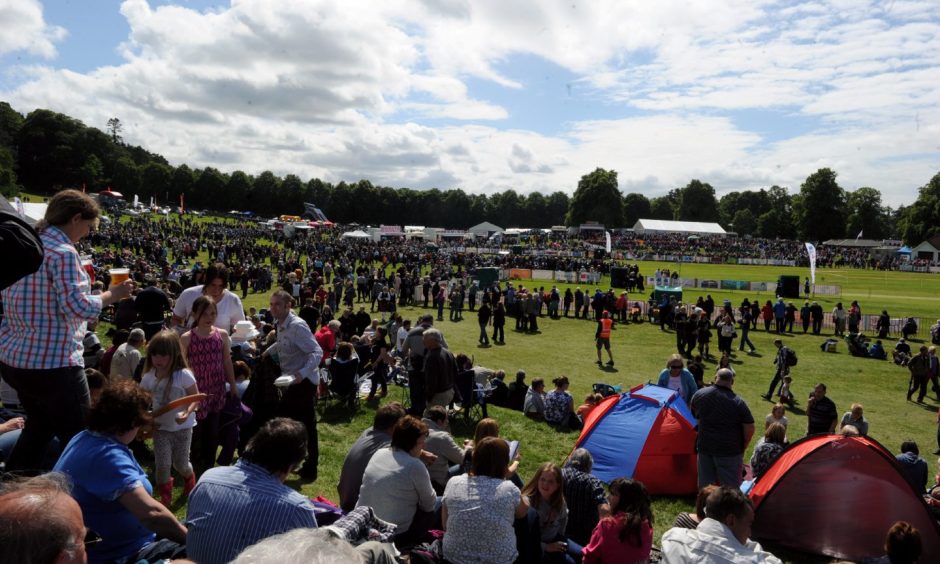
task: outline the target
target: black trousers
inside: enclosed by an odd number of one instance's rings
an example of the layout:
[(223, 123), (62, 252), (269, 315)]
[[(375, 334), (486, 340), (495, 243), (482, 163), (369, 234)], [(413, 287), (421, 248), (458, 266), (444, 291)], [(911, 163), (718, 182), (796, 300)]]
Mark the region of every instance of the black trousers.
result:
[(0, 375), (18, 394), (21, 406), (26, 414), (25, 426), (6, 464), (7, 471), (26, 471), (49, 470), (42, 465), (49, 444), (55, 436), (63, 447), (78, 433), (85, 428), (85, 418), (90, 404), (90, 395), (83, 368), (79, 366), (64, 367), (51, 369), (20, 369), (0, 363)]
[(210, 412), (202, 419), (198, 420), (197, 424), (193, 429), (191, 452), (191, 461), (196, 475), (201, 476), (205, 471), (214, 467), (220, 442), (220, 434), (221, 412)]
[(288, 386), (284, 391), (278, 411), (279, 416), (291, 418), (303, 424), (308, 434), (307, 457), (301, 472), (316, 475), (318, 464), (319, 454), (316, 407), (316, 396), (317, 388), (310, 380), (305, 378), (299, 383)]

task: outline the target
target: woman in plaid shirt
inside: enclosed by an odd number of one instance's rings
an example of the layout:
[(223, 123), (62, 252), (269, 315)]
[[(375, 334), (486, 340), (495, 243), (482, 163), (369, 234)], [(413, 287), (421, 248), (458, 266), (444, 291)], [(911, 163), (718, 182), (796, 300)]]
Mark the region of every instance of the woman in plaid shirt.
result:
[(63, 190), (50, 200), (43, 220), (37, 226), (44, 249), (44, 262), (37, 272), (23, 278), (5, 290), (2, 295), (6, 313), (0, 329), (0, 376), (17, 391), (27, 417), (26, 426), (7, 463), (7, 470), (39, 469), (48, 443), (56, 436), (63, 446), (84, 427), (84, 418), (89, 405), (89, 392), (84, 370), (82, 341), (88, 321), (97, 320), (103, 307), (129, 296), (134, 282), (128, 281), (99, 295), (91, 295), (90, 280), (83, 268), (75, 244), (90, 233), (97, 225), (100, 212), (97, 202), (84, 193), (73, 190)]

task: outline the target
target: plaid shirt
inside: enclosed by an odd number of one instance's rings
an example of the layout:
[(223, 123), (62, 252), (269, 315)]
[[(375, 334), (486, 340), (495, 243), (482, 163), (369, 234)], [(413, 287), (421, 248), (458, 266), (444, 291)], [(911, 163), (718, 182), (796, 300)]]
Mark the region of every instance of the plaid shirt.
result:
[(86, 330), (86, 321), (97, 319), (102, 309), (101, 298), (90, 294), (90, 279), (83, 269), (77, 251), (64, 232), (51, 226), (43, 230), (40, 237), (44, 247), (44, 262), (37, 272), (23, 278), (2, 292), (5, 314), (0, 330), (0, 362), (16, 368), (29, 369), (48, 369), (72, 366), (84, 366), (82, 341)]

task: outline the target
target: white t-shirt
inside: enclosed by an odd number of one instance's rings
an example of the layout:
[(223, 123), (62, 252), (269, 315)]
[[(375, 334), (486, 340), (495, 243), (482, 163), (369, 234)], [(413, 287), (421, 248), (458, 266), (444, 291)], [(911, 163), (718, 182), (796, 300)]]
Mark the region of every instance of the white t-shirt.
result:
[(403, 351), (404, 343), (408, 335), (409, 330), (403, 327), (399, 327), (396, 337), (396, 351)]
[[(235, 294), (225, 289), (220, 300), (216, 305), (218, 313), (214, 326), (231, 333), (236, 322), (245, 320), (244, 309), (240, 298)], [(200, 285), (185, 289), (178, 297), (173, 311), (174, 315), (183, 318), (183, 327), (188, 328), (192, 326), (191, 314), (193, 304), (198, 297), (202, 295), (204, 286)]]
[[(174, 373), (172, 379), (158, 380), (155, 375), (155, 371), (151, 370), (142, 377), (141, 387), (151, 392), (153, 397), (152, 404), (154, 411), (158, 410), (171, 401), (187, 396), (186, 388), (190, 388), (196, 384), (195, 377), (189, 369), (183, 369)], [(182, 408), (178, 410), (173, 410), (156, 418), (159, 431), (174, 431), (192, 428), (196, 425), (195, 412), (191, 413), (186, 421), (182, 424), (178, 424), (175, 419), (176, 414), (186, 408)], [(166, 387), (169, 383), (170, 387), (168, 395)]]
[(674, 376), (670, 375), (669, 378), (668, 385), (667, 383), (668, 388), (677, 391), (681, 391), (681, 376)]

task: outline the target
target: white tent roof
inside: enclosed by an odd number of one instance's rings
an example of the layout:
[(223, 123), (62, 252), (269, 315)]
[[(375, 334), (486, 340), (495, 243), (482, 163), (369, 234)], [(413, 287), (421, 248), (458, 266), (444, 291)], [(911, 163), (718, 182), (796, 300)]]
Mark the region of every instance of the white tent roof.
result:
[(468, 229), (469, 232), (474, 233), (486, 233), (501, 232), (504, 230), (497, 225), (485, 221)]
[(359, 230), (347, 232), (342, 235), (343, 238), (369, 238), (369, 235), (363, 231)]
[(663, 232), (710, 234), (725, 235), (726, 231), (717, 223), (676, 221), (648, 219), (639, 219), (636, 223), (633, 228), (635, 232), (640, 233), (650, 231)]

